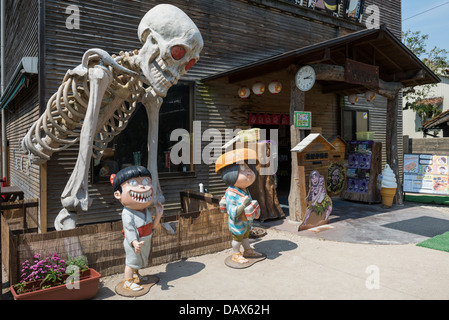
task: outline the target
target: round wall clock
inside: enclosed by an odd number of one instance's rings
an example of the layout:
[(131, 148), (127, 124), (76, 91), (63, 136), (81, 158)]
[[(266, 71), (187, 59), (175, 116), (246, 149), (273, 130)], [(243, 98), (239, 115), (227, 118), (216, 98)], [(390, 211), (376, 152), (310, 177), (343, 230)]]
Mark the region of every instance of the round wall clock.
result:
[(314, 86), (316, 79), (316, 75), (315, 71), (312, 66), (307, 65), (300, 68), (295, 77), (296, 86), (302, 91), (308, 91)]

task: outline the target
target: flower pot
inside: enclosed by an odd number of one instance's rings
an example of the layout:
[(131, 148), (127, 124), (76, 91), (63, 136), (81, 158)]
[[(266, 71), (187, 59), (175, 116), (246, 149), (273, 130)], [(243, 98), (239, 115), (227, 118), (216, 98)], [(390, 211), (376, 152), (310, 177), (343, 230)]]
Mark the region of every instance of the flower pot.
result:
[(26, 288), (30, 289), (34, 287), (39, 289), (34, 291), (19, 294), (18, 295), (13, 285), (9, 288), (15, 300), (85, 300), (93, 298), (96, 296), (101, 276), (98, 272), (93, 269), (89, 269), (80, 275), (80, 280), (76, 282), (72, 285), (73, 289), (69, 289), (65, 284), (45, 289), (40, 289), (40, 286), (41, 281), (34, 281), (27, 283)]

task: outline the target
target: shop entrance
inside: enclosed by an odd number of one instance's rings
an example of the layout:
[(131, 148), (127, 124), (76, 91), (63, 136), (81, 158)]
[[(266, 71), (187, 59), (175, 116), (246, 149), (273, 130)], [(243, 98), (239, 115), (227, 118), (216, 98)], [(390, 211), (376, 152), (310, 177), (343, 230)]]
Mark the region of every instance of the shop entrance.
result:
[(253, 125), (252, 128), (259, 128), (266, 131), (266, 140), (276, 140), (270, 134), (270, 130), (277, 130), (278, 164), (278, 169), (275, 176), (276, 188), (278, 199), (281, 207), (286, 215), (288, 213), (288, 199), (290, 191), (291, 179), (291, 148), (290, 125)]

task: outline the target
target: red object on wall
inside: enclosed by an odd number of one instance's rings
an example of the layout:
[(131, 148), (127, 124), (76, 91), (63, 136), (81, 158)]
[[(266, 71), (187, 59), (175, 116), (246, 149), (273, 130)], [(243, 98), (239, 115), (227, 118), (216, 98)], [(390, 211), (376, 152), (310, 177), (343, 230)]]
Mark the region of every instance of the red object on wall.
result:
[(170, 151), (166, 151), (164, 152), (165, 156), (165, 168), (168, 169), (170, 168)]
[(248, 121), (250, 125), (258, 124), (257, 123), (257, 115), (255, 114), (250, 113), (249, 116), (249, 117)]
[(272, 124), (275, 125), (280, 125), (281, 121), (281, 115), (279, 114), (273, 114), (272, 117)]
[(282, 118), (281, 125), (290, 125), (290, 116), (288, 115), (282, 115)]
[(268, 114), (265, 114), (264, 117), (265, 121), (265, 125), (270, 125), (274, 124), (272, 122), (272, 115)]

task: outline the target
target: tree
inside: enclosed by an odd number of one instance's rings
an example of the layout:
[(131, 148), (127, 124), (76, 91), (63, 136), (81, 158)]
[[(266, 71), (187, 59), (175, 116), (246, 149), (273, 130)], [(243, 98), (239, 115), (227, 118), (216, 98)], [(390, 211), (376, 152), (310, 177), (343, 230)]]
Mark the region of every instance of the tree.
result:
[[(419, 58), (423, 61), (423, 63), (437, 75), (443, 75), (449, 67), (449, 61), (447, 57), (449, 52), (445, 49), (441, 49), (436, 46), (430, 50), (427, 49), (427, 45), (428, 35), (421, 34), (421, 31), (414, 31), (408, 30), (402, 33), (402, 42)], [(406, 108), (413, 109), (420, 118), (423, 123), (432, 118), (438, 115), (442, 112), (440, 105), (434, 102), (440, 101), (437, 99), (432, 99), (431, 92), (432, 88), (436, 86), (436, 84), (431, 84), (410, 88), (404, 89), (404, 96), (406, 100)]]

